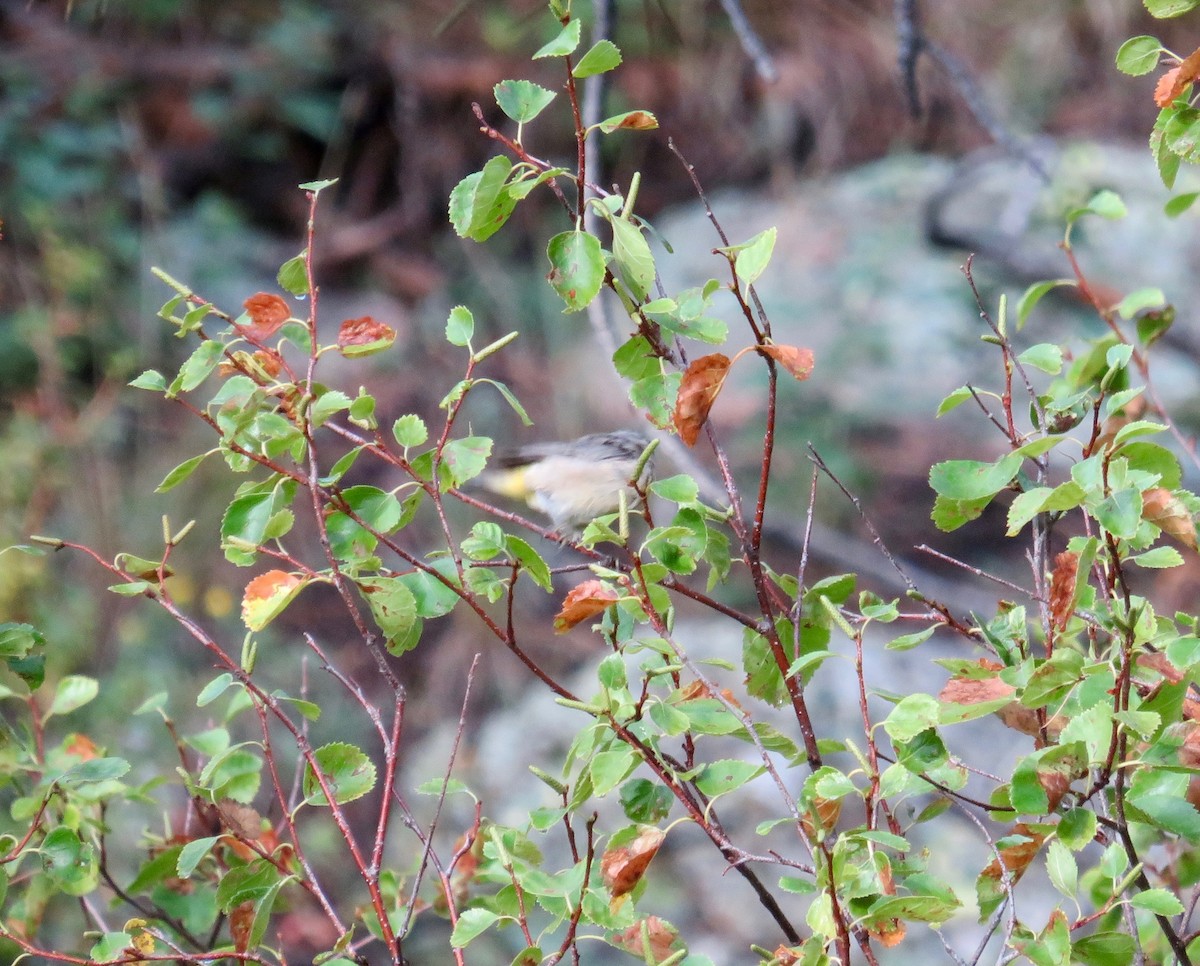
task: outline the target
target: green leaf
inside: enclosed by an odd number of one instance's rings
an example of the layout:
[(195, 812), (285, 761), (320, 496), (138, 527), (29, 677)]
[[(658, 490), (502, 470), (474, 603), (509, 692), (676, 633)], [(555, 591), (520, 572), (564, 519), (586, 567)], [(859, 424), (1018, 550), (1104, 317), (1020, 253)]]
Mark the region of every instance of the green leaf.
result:
[(1167, 569), (1182, 566), (1184, 562), (1182, 555), (1174, 547), (1166, 546), (1160, 546), (1141, 554), (1130, 556), (1127, 560), (1141, 567), (1149, 569)]
[(572, 71), (572, 75), (578, 79), (610, 71), (620, 65), (622, 58), (621, 52), (617, 46), (607, 39), (602, 39), (584, 54)]
[[(441, 617), (451, 612), (460, 599), (458, 593), (440, 580), (422, 570), (415, 570), (396, 578), (405, 584), (413, 594), (417, 616), (426, 619)], [(446, 559), (433, 563), (433, 569), (439, 572), (454, 586), (459, 585), (453, 561)]]
[(1157, 67), (1163, 47), (1156, 37), (1146, 35), (1129, 38), (1118, 49), (1115, 60), (1118, 70), (1132, 76), (1140, 76), (1151, 72)]
[(309, 416), (314, 427), (319, 427), (325, 424), (332, 416), (349, 408), (351, 404), (350, 398), (344, 393), (338, 390), (328, 390), (321, 393), (313, 402), (309, 410)]
[[(342, 742), (333, 742), (315, 750), (314, 755), (317, 765), (338, 804), (344, 804), (362, 797), (373, 789), (376, 779), (376, 768), (367, 755), (355, 746)], [(303, 785), (306, 799), (311, 804), (328, 805), (316, 775), (310, 765), (306, 766)]]
[(493, 91), (497, 103), (507, 116), (518, 123), (526, 123), (537, 117), (556, 97), (556, 92), (548, 90), (535, 83), (525, 80), (503, 80), (494, 86)]
[(761, 232), (742, 245), (736, 247), (735, 270), (738, 278), (745, 286), (753, 285), (765, 270), (771, 259), (777, 235), (777, 228), (771, 227)]
[(487, 162), (481, 171), (469, 175), (460, 181), (451, 192), (449, 207), (449, 218), (456, 232), (461, 236), (480, 242), (490, 237), (506, 222), (516, 205), (516, 199), (503, 190), (513, 166), (506, 156), (498, 155)]
[(128, 383), (129, 387), (153, 391), (162, 392), (166, 390), (167, 386), (165, 378), (162, 374), (155, 370), (146, 370), (132, 381)]
[(661, 498), (682, 505), (695, 503), (699, 498), (699, 487), (697, 483), (691, 476), (682, 474), (654, 481), (650, 486), (650, 492)]
[(1177, 17), (1194, 9), (1200, 4), (1200, 0), (1143, 0), (1146, 8), (1151, 15), (1159, 19), (1165, 19)]
[(204, 453), (186, 460), (169, 471), (155, 490), (158, 493), (166, 492), (183, 482), (194, 472), (210, 453)]
[(455, 948), (463, 948), (502, 918), (498, 914), (479, 907), (473, 907), (461, 912), (456, 922), (450, 938), (451, 945)]
[(294, 296), (300, 297), (308, 295), (308, 284), (306, 263), (307, 249), (282, 264), (277, 275), (277, 280), (280, 286)]
[(1130, 904), (1136, 908), (1147, 909), (1156, 915), (1167, 916), (1175, 916), (1180, 914), (1184, 911), (1184, 907), (1176, 895), (1163, 888), (1156, 888), (1142, 892), (1130, 897)]
[(62, 679), (57, 686), (51, 706), (45, 713), (46, 720), (51, 716), (67, 714), (91, 702), (99, 694), (99, 683), (96, 679), (79, 675), (71, 675)]
[(571, 54), (578, 46), (580, 42), (582, 23), (579, 19), (574, 19), (564, 25), (556, 37), (547, 43), (532, 55), (534, 60), (549, 57), (562, 57)]
[(969, 387), (963, 386), (956, 389), (942, 399), (936, 412), (937, 418), (949, 412), (966, 402), (974, 397)]
[(1096, 834), (1097, 822), (1095, 813), (1085, 808), (1074, 808), (1065, 813), (1060, 820), (1057, 831), (1057, 836), (1066, 846), (1074, 851), (1079, 851), (1091, 842)]
[(552, 577), (548, 566), (541, 556), (533, 549), (531, 545), (522, 539), (508, 534), (505, 539), (505, 545), (507, 550), (521, 565), (524, 570), (535, 583), (539, 587), (548, 592), (552, 591)]
[(446, 337), (448, 342), (453, 345), (465, 347), (469, 344), (474, 332), (474, 320), (473, 315), (469, 309), (462, 305), (457, 305), (450, 311), (446, 326)]
[(625, 283), (635, 301), (640, 302), (646, 298), (655, 277), (655, 265), (649, 246), (637, 225), (619, 217), (613, 217), (610, 222), (613, 232), (613, 255), (618, 277)]
[(701, 773), (695, 780), (696, 787), (705, 795), (711, 798), (738, 789), (761, 774), (763, 770), (763, 765), (734, 759), (723, 759), (705, 765)]
[(376, 623), (389, 642), (405, 640), (412, 630), (417, 618), (417, 607), (414, 595), (401, 577), (361, 577), (358, 582), (359, 590), (367, 601)]
[(566, 311), (576, 311), (584, 309), (597, 295), (603, 282), (605, 270), (604, 258), (599, 240), (581, 231), (567, 231), (554, 236), (548, 243), (547, 256), (552, 266), (547, 278), (553, 288), (566, 304)]
[(929, 481), (932, 488), (940, 495), (952, 500), (967, 501), (990, 498), (1009, 484), (1016, 475), (1024, 459), (1020, 454), (1009, 454), (992, 463), (969, 460), (953, 460), (935, 464), (930, 470)]
[(302, 183), (298, 186), (302, 191), (310, 192), (315, 194), (337, 183), (339, 179), (333, 178)]
[[(1098, 932), (1074, 941), (1071, 948), (1072, 962), (1083, 964), (1083, 966), (1129, 966), (1133, 961), (1136, 949), (1133, 937), (1125, 933), (1113, 932)], [(1147, 0), (1148, 5), (1156, 0)]]
[(674, 797), (666, 787), (644, 778), (633, 778), (621, 785), (620, 802), (627, 817), (632, 821), (643, 824), (654, 824), (666, 818), (674, 801)]
[(0, 659), (17, 659), (26, 657), (32, 649), (45, 646), (45, 638), (39, 630), (29, 624), (10, 622), (0, 624)]
[(930, 695), (918, 693), (906, 696), (894, 707), (883, 723), (885, 730), (895, 741), (908, 741), (925, 731), (936, 726), (939, 720), (939, 705), (936, 699)]
[(179, 375), (170, 387), (170, 393), (189, 392), (198, 387), (216, 367), (224, 353), (224, 344), (213, 340), (206, 340), (199, 345), (181, 367)]
[(393, 425), (393, 434), (398, 443), (406, 449), (423, 444), (428, 438), (428, 430), (423, 420), (415, 414), (407, 414), (398, 418)]
[(57, 777), (56, 781), (61, 785), (75, 785), (79, 784), (112, 781), (120, 778), (130, 771), (130, 762), (118, 757), (102, 757), (80, 762), (72, 766)]
[(589, 764), (589, 774), (593, 784), (596, 797), (602, 797), (622, 783), (640, 762), (635, 752), (625, 744), (621, 744), (614, 748), (598, 753)]
[(1200, 192), (1186, 192), (1171, 198), (1164, 206), (1164, 213), (1167, 217), (1174, 218), (1178, 217), (1190, 209), (1200, 197)]
[(1077, 284), (1074, 279), (1059, 279), (1042, 281), (1029, 286), (1022, 295), (1017, 304), (1018, 322), (1018, 331), (1022, 328), (1033, 309), (1042, 298), (1055, 288), (1062, 286), (1073, 286)]
[(1160, 793), (1149, 793), (1129, 799), (1150, 823), (1164, 830), (1183, 837), (1193, 844), (1200, 843), (1200, 813), (1185, 799), (1172, 795)]
[(1063, 353), (1061, 347), (1055, 345), (1042, 343), (1031, 347), (1020, 354), (1017, 359), (1022, 363), (1029, 365), (1051, 375), (1056, 375), (1061, 371), (1063, 362)]
[(1166, 303), (1166, 298), (1161, 289), (1151, 287), (1136, 290), (1128, 294), (1117, 304), (1116, 309), (1122, 319), (1131, 320), (1142, 311), (1163, 307)]
[[(1092, 213), (1108, 220), (1115, 220), (1125, 217), (1127, 213), (1127, 209), (1123, 201), (1117, 193), (1109, 189), (1101, 189), (1094, 194), (1084, 209), (1080, 209), (1078, 213)], [(1067, 219), (1071, 219), (1070, 213)]]
[(1130, 539), (1134, 537), (1140, 524), (1143, 506), (1142, 495), (1136, 489), (1128, 488), (1111, 493), (1094, 510), (1095, 519), (1111, 534), (1120, 539)]
[(458, 487), (479, 475), (485, 467), (492, 450), (492, 439), (485, 437), (464, 437), (446, 443), (442, 451), (442, 464), (449, 472), (452, 485)]

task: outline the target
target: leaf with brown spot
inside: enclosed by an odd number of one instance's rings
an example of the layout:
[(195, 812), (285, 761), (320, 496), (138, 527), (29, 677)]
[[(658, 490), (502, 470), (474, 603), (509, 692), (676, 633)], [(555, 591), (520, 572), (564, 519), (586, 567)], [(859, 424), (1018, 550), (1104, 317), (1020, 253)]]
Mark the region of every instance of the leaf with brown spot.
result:
[(656, 916), (648, 916), (612, 938), (614, 945), (640, 958), (644, 962), (660, 962), (668, 958), (674, 949), (678, 938), (678, 931), (666, 921)]
[(571, 589), (564, 599), (562, 607), (554, 620), (554, 628), (557, 633), (564, 633), (580, 623), (602, 613), (620, 598), (619, 592), (599, 580), (588, 580)]
[(633, 890), (641, 879), (660, 847), (666, 834), (656, 828), (650, 827), (642, 830), (632, 842), (605, 852), (601, 860), (602, 877), (614, 900)]
[(780, 946), (773, 951), (773, 961), (780, 966), (793, 966), (800, 962), (800, 954), (795, 948)]
[(1197, 549), (1197, 537), (1195, 520), (1183, 502), (1169, 490), (1161, 487), (1147, 490), (1142, 493), (1143, 502), (1142, 517), (1158, 526), (1167, 534), (1191, 549)]
[(683, 375), (677, 397), (673, 418), (673, 424), (681, 439), (689, 446), (694, 446), (716, 398), (723, 386), (731, 365), (731, 360), (723, 354), (715, 353), (694, 359)]
[(246, 299), (243, 304), (251, 320), (251, 325), (243, 327), (243, 331), (257, 342), (272, 336), (292, 315), (285, 300), (277, 294), (260, 292)]
[(356, 357), (368, 355), (385, 349), (394, 343), (397, 334), (393, 328), (368, 316), (343, 321), (339, 329), (337, 344), (342, 354), (348, 357)]
[[(710, 699), (716, 697), (704, 681), (695, 680), (684, 686), (679, 692), (681, 702), (705, 699)], [(724, 688), (719, 693), (724, 700), (740, 711), (744, 710), (730, 689)]]
[(802, 381), (808, 379), (812, 372), (815, 362), (813, 352), (809, 349), (786, 345), (768, 344), (756, 347), (760, 353), (773, 359), (798, 381)]
[(1200, 76), (1200, 47), (1179, 63), (1179, 64), (1162, 75), (1156, 85), (1154, 96), (1156, 105), (1161, 108), (1166, 108), (1184, 91), (1186, 87)]
[(1055, 557), (1055, 568), (1051, 577), (1051, 584), (1049, 600), (1052, 627), (1060, 632), (1064, 629), (1074, 610), (1074, 597), (1079, 557), (1075, 552), (1063, 551)]

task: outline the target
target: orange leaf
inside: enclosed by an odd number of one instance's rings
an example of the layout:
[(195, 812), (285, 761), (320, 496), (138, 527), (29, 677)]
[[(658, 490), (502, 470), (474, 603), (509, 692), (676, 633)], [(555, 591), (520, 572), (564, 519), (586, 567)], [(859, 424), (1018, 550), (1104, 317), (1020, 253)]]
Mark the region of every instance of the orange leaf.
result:
[(244, 306), (251, 319), (251, 324), (244, 329), (252, 339), (260, 341), (273, 335), (291, 316), (290, 310), (284, 299), (276, 294), (260, 292), (245, 300)]
[(636, 110), (627, 113), (613, 129), (622, 129), (644, 131), (657, 129), (658, 121), (654, 114), (640, 110)]
[(620, 596), (616, 590), (598, 580), (588, 580), (571, 589), (566, 596), (561, 609), (554, 619), (554, 626), (557, 633), (564, 633), (583, 621), (602, 613), (610, 606), (618, 600)]
[(253, 631), (261, 630), (284, 609), (305, 585), (308, 581), (293, 574), (278, 570), (271, 570), (252, 579), (245, 589), (242, 604), (242, 618), (247, 627)]
[(1078, 566), (1078, 554), (1066, 551), (1058, 554), (1055, 559), (1055, 568), (1051, 578), (1049, 601), (1052, 627), (1060, 631), (1064, 629), (1073, 611), (1075, 586)]
[(603, 879), (610, 891), (612, 898), (616, 899), (628, 893), (638, 884), (665, 837), (665, 833), (655, 828), (645, 828), (631, 843), (605, 852), (600, 863)]
[(731, 365), (731, 360), (723, 354), (715, 353), (694, 359), (682, 377), (673, 418), (674, 425), (681, 439), (689, 446), (694, 446), (711, 408), (722, 387)]
[(1183, 92), (1185, 88), (1200, 76), (1200, 48), (1198, 48), (1176, 66), (1162, 75), (1156, 85), (1154, 97), (1156, 105), (1161, 108), (1167, 107)]
[(785, 345), (769, 344), (757, 346), (759, 352), (773, 359), (798, 381), (806, 380), (810, 376), (814, 366), (814, 353), (809, 349)]
[(364, 355), (388, 347), (395, 341), (396, 333), (393, 328), (368, 316), (355, 319), (348, 319), (342, 322), (338, 334), (337, 345), (344, 355), (351, 356)]
[(85, 761), (99, 757), (97, 746), (86, 734), (74, 733), (67, 737), (64, 743), (64, 749), (67, 753)]
[(999, 882), (1003, 875), (1002, 867), (1012, 873), (1011, 881), (1014, 885), (1022, 876), (1038, 852), (1046, 837), (1044, 833), (1031, 828), (1023, 823), (1017, 823), (1013, 829), (1013, 833), (1025, 837), (1026, 841), (1005, 846), (999, 850), (1000, 860), (994, 859), (984, 870), (980, 877), (992, 879)]
[(1187, 508), (1171, 491), (1164, 488), (1153, 488), (1143, 493), (1143, 504), (1142, 517), (1158, 526), (1166, 533), (1193, 550), (1197, 549), (1197, 538), (1195, 521)]

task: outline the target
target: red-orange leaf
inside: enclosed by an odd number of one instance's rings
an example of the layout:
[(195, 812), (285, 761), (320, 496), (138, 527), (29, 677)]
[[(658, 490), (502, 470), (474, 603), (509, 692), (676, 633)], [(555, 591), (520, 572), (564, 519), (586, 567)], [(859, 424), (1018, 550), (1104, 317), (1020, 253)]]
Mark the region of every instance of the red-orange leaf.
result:
[(616, 590), (598, 580), (588, 580), (574, 587), (566, 596), (561, 609), (554, 619), (554, 626), (557, 633), (564, 633), (580, 623), (601, 613), (618, 600), (620, 596)]
[(396, 333), (393, 328), (368, 316), (355, 319), (348, 319), (342, 322), (339, 330), (337, 344), (343, 355), (350, 356), (358, 356), (367, 355), (388, 347), (395, 341)]
[(1197, 48), (1177, 66), (1166, 72), (1157, 83), (1154, 96), (1156, 105), (1161, 108), (1167, 107), (1184, 91), (1187, 86), (1200, 77), (1200, 48)]
[(300, 591), (307, 581), (293, 574), (278, 570), (271, 570), (254, 578), (245, 588), (242, 604), (242, 618), (247, 627), (253, 631), (259, 631), (284, 609)]
[(715, 353), (694, 359), (684, 373), (678, 393), (673, 419), (674, 426), (681, 439), (689, 446), (694, 446), (711, 408), (723, 385), (732, 361), (722, 353)]
[(244, 329), (253, 339), (260, 341), (273, 335), (291, 316), (290, 310), (284, 299), (277, 294), (260, 292), (245, 300), (244, 306), (251, 319), (251, 325)]
[(770, 344), (757, 346), (759, 352), (773, 359), (798, 381), (806, 380), (810, 376), (814, 366), (814, 355), (810, 349), (785, 345)]

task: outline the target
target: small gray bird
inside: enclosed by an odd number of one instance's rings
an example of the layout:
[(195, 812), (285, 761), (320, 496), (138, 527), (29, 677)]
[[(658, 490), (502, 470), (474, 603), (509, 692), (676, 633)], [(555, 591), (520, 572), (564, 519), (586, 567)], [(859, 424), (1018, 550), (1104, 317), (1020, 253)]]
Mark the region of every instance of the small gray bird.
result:
[[(640, 498), (630, 483), (639, 458), (649, 442), (633, 431), (618, 431), (586, 435), (573, 441), (534, 443), (506, 452), (500, 451), (477, 481), (484, 487), (497, 494), (524, 501), (549, 517), (557, 530), (578, 534), (597, 516), (618, 512), (621, 493), (625, 492), (628, 507), (636, 507)], [(639, 481), (644, 484), (653, 475), (649, 460)]]

